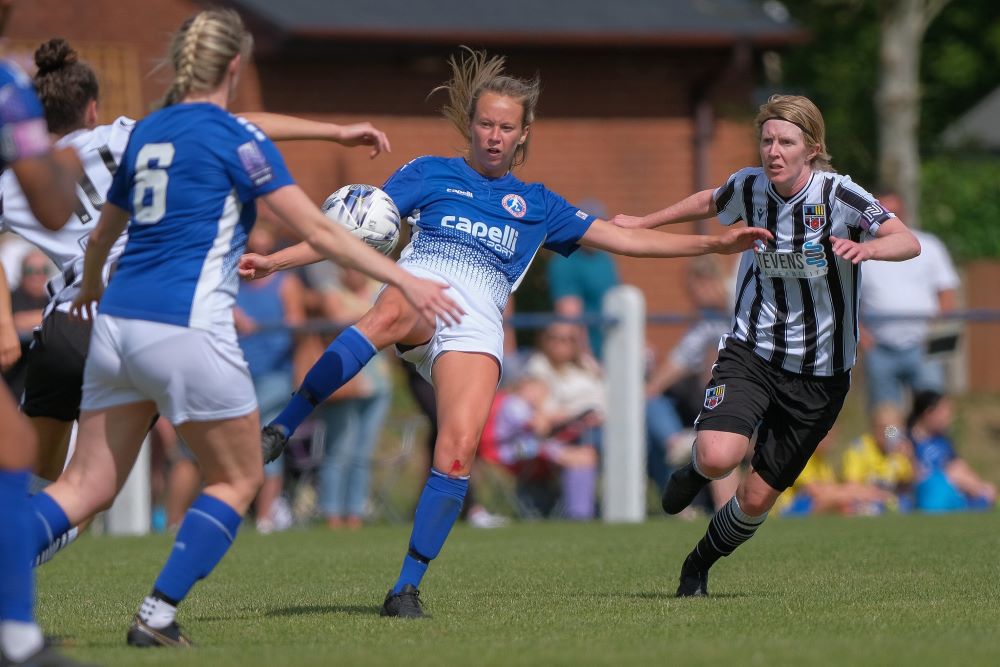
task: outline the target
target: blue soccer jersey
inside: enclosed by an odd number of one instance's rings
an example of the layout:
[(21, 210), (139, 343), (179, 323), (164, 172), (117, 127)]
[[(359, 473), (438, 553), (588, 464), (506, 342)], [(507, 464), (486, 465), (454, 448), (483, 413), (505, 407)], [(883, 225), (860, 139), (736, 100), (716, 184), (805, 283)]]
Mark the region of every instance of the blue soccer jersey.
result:
[(129, 240), (100, 305), (100, 313), (204, 329), (231, 326), (233, 305), (238, 288), (237, 264), (256, 216), (255, 198), (294, 183), (280, 154), (271, 141), (255, 126), (210, 103), (176, 104), (149, 115), (136, 126), (106, 199), (130, 213)]
[(6, 61), (0, 61), (0, 170), (5, 169), (19, 159), (35, 157), (45, 154), (50, 150), (50, 142), (43, 109), (34, 91), (31, 80), (15, 65)]
[(479, 174), (461, 158), (420, 157), (400, 168), (383, 186), (404, 216), (409, 216), (415, 228), (411, 242), (402, 252), (401, 265), (422, 267), (452, 281), (456, 281), (490, 299), (501, 310), (522, 279), (539, 249), (544, 247), (567, 256), (573, 252), (595, 218), (576, 208), (541, 184), (523, 182), (511, 174), (493, 180)]

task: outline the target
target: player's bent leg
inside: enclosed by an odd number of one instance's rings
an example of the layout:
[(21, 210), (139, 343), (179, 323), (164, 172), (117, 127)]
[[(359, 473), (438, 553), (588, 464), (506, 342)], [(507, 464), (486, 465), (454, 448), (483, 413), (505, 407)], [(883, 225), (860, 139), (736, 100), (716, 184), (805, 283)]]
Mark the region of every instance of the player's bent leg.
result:
[(469, 475), (481, 434), (486, 422), (499, 378), (499, 362), (490, 355), (462, 352), (446, 352), (436, 360), (433, 371), (437, 396), (439, 430), (432, 470), (418, 503), (408, 549), (397, 581), (387, 594), (380, 615), (410, 618), (424, 617), (419, 598), (419, 586), (431, 560), (437, 557), (460, 513), (468, 488)]
[(736, 495), (713, 516), (705, 535), (682, 565), (677, 597), (695, 597), (708, 595), (707, 582), (709, 569), (721, 558), (729, 555), (738, 547), (751, 538), (767, 517), (767, 513), (781, 492), (773, 488), (755, 471), (751, 470), (738, 487)]
[(435, 332), (430, 325), (422, 322), (419, 315), (396, 288), (388, 288), (382, 293), (374, 306), (355, 325), (341, 332), (308, 371), (301, 385), (278, 416), (261, 431), (261, 446), (265, 462), (269, 463), (277, 458), (284, 449), (290, 436), (318, 405), (357, 374), (378, 351), (396, 342), (409, 342), (414, 335), (427, 334), (416, 343), (424, 343)]
[(30, 419), (38, 438), (38, 455), (35, 470), (35, 474), (44, 480), (55, 481), (59, 477), (66, 465), (70, 439), (72, 431), (73, 422), (61, 420), (49, 417), (31, 417)]
[(39, 555), (68, 531), (100, 511), (108, 508), (125, 482), (133, 466), (156, 407), (150, 400), (83, 412), (81, 416), (76, 449), (67, 468), (56, 482), (30, 499), (35, 513), (33, 537), (34, 554)]
[(712, 481), (726, 478), (741, 462), (749, 445), (749, 438), (741, 434), (721, 431), (698, 431), (692, 450), (692, 461), (672, 473), (664, 490), (662, 498), (662, 507), (667, 514), (676, 514), (687, 508), (701, 490)]
[(188, 422), (178, 426), (177, 431), (194, 453), (201, 467), (206, 485), (203, 491), (186, 513), (178, 531), (173, 550), (158, 577), (150, 595), (145, 598), (127, 634), (127, 644), (139, 647), (187, 647), (192, 645), (176, 621), (177, 606), (187, 595), (196, 582), (206, 577), (222, 559), (234, 540), (243, 516), (263, 482), (263, 465), (257, 438), (259, 423), (258, 412), (236, 418), (202, 422)]
[(746, 477), (737, 489), (736, 496), (741, 507), (748, 514), (755, 516), (765, 515), (773, 506), (782, 491), (774, 488), (761, 476), (759, 472), (751, 468)]

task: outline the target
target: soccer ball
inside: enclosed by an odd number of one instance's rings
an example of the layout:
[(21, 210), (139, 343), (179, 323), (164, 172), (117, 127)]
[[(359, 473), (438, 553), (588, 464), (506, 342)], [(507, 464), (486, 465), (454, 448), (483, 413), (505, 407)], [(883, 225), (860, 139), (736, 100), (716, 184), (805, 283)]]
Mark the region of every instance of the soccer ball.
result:
[(353, 184), (342, 187), (328, 197), (320, 208), (328, 217), (342, 223), (354, 235), (376, 250), (386, 255), (390, 253), (397, 243), (400, 231), (400, 215), (391, 198), (380, 188), (364, 184)]

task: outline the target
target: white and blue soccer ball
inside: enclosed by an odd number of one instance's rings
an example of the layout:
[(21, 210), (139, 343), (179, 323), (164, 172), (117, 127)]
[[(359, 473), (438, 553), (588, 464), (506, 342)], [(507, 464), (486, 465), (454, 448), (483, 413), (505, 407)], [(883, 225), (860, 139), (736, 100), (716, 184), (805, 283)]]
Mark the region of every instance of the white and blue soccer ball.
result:
[(325, 200), (321, 209), (328, 217), (343, 224), (350, 232), (376, 250), (387, 255), (392, 251), (398, 241), (400, 230), (400, 215), (392, 199), (380, 188), (365, 184), (352, 184), (340, 188)]

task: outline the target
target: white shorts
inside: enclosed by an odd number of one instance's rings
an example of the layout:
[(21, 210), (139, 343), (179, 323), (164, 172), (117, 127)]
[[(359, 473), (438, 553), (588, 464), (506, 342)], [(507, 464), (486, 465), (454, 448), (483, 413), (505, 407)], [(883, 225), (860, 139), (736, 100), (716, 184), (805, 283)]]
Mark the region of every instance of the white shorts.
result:
[(448, 351), (474, 352), (488, 354), (496, 359), (502, 370), (503, 352), (503, 328), (502, 317), (492, 299), (452, 283), (445, 277), (423, 268), (403, 265), (406, 270), (416, 276), (452, 284), (445, 293), (466, 312), (459, 324), (446, 326), (441, 319), (437, 319), (435, 333), (426, 344), (402, 351), (397, 348), (397, 354), (404, 360), (414, 364), (419, 373), (431, 383), (434, 362), (441, 354)]
[(94, 325), (84, 372), (81, 410), (96, 410), (148, 400), (154, 401), (160, 413), (174, 425), (190, 421), (212, 421), (242, 416), (253, 412), (257, 407), (253, 383), (233, 330), (215, 332), (144, 320), (98, 315)]

